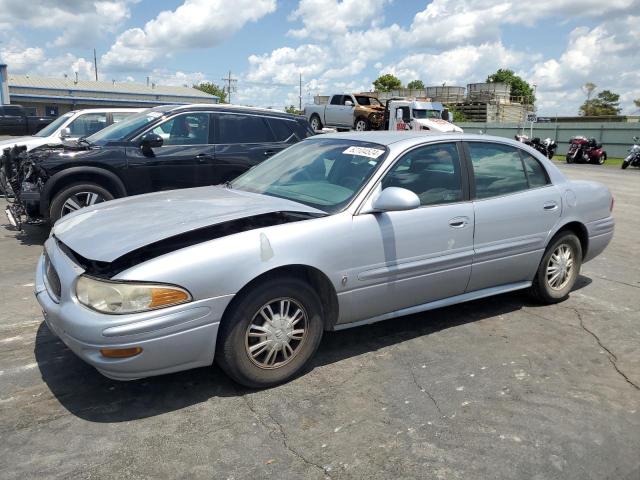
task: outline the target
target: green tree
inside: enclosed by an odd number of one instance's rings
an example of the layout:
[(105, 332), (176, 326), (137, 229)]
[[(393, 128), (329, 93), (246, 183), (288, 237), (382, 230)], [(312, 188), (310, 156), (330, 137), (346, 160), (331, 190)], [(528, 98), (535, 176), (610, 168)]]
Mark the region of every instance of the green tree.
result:
[(286, 113), (298, 115), (302, 115), (302, 111), (298, 110), (294, 105), (289, 105), (291, 106), (285, 107), (285, 109)]
[(389, 91), (402, 88), (402, 83), (398, 78), (391, 74), (384, 74), (377, 78), (373, 83), (375, 91), (382, 92), (389, 92)]
[(633, 100), (633, 102), (636, 108), (640, 109), (640, 98)]
[(591, 82), (587, 82), (586, 84), (582, 86), (582, 90), (585, 92), (586, 96), (586, 100), (587, 110), (585, 110), (584, 115), (585, 116), (589, 116), (589, 114), (588, 109), (590, 105), (589, 102), (591, 99), (591, 97), (597, 86), (597, 85)]
[(450, 113), (452, 113), (453, 117), (453, 123), (466, 122), (467, 120), (466, 115), (465, 117), (464, 113), (452, 107), (447, 107)]
[(413, 80), (407, 84), (407, 88), (412, 89), (419, 90), (423, 90), (426, 88), (425, 87), (424, 83), (420, 80)]
[(192, 87), (209, 94), (214, 95), (219, 97), (219, 103), (226, 103), (226, 93), (223, 88), (213, 83), (209, 82), (203, 82)]
[(604, 90), (597, 94), (596, 98), (586, 100), (580, 108), (580, 114), (583, 116), (605, 116), (618, 115), (621, 110), (619, 103), (620, 95), (610, 91), (611, 90)]
[(524, 102), (530, 104), (535, 104), (535, 97), (534, 90), (530, 84), (517, 75), (510, 69), (500, 69), (488, 76), (486, 81), (488, 82), (505, 83), (511, 87), (511, 96), (516, 97), (523, 97)]

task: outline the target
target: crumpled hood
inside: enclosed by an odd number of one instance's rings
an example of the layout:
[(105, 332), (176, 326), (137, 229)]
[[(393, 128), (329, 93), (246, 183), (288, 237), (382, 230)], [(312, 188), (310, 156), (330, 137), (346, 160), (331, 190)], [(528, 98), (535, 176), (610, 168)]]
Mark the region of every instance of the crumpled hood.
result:
[(439, 119), (415, 119), (414, 121), (419, 125), (426, 127), (433, 131), (446, 133), (447, 132), (457, 132), (462, 133), (463, 129), (445, 120)]
[(27, 150), (30, 150), (39, 146), (51, 143), (51, 139), (47, 137), (23, 136), (25, 137), (15, 137), (0, 141), (0, 152), (6, 148), (12, 147), (16, 145), (21, 146), (27, 146)]
[(220, 186), (194, 188), (153, 193), (115, 200), (77, 211), (59, 220), (52, 229), (52, 235), (84, 258), (97, 261), (111, 262), (125, 254), (150, 244), (179, 234), (233, 220), (280, 211), (305, 212), (325, 215), (322, 211), (288, 200), (230, 189)]

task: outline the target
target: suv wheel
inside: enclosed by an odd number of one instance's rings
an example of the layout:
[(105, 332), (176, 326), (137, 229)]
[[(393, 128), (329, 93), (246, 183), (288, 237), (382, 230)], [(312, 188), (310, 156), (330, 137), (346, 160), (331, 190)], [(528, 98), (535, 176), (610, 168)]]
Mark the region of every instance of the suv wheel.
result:
[(240, 297), (223, 321), (218, 336), (216, 351), (216, 361), (227, 374), (239, 383), (252, 388), (270, 387), (289, 380), (301, 371), (318, 348), (323, 332), (322, 306), (318, 296), (308, 284), (295, 278), (283, 278), (272, 280), (259, 284)]
[(53, 223), (62, 217), (77, 210), (116, 198), (111, 193), (102, 186), (92, 183), (75, 183), (65, 188), (56, 194), (53, 198), (50, 205), (50, 220)]
[(580, 271), (582, 260), (582, 249), (579, 239), (571, 232), (565, 231), (559, 233), (550, 243), (541, 261), (530, 290), (533, 296), (542, 303), (549, 304), (557, 303), (567, 298), (577, 279)]

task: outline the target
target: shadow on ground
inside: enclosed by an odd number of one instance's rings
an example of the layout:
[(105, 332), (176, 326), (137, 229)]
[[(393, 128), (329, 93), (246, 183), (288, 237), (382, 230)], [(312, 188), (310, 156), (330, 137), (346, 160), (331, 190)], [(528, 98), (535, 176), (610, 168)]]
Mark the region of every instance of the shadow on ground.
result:
[(18, 230), (8, 223), (3, 223), (0, 227), (0, 235), (6, 238), (13, 237), (23, 245), (29, 246), (36, 245), (43, 245), (49, 236), (50, 228), (45, 225), (24, 225), (22, 230)]
[[(212, 398), (243, 395), (251, 391), (234, 383), (216, 366), (128, 382), (121, 382), (110, 380), (79, 359), (42, 323), (38, 329), (35, 348), (35, 356), (43, 379), (57, 399), (69, 412), (88, 421), (105, 423), (120, 422), (149, 417), (177, 410), (206, 401)], [(392, 345), (447, 329), (520, 310), (524, 306), (533, 306), (523, 292), (515, 292), (388, 321), (338, 332), (326, 332), (319, 349), (307, 371)], [(581, 277), (574, 288), (580, 289), (592, 282), (589, 278)]]

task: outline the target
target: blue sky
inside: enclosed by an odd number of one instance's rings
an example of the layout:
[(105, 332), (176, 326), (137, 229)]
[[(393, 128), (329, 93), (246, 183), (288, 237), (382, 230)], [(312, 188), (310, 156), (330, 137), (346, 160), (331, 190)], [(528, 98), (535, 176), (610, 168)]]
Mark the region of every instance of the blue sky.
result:
[(631, 100), (640, 98), (640, 21), (640, 0), (609, 0), (604, 8), (601, 0), (541, 0), (529, 3), (500, 0), (435, 0), (431, 2), (412, 0), (81, 0), (0, 0), (0, 60), (8, 64), (10, 72), (55, 76), (77, 72), (81, 77), (92, 78), (93, 47), (97, 48), (100, 79), (144, 82), (148, 75), (158, 84), (190, 84), (206, 80), (220, 83), (230, 69), (238, 81), (234, 103), (280, 107), (297, 102), (299, 72), (303, 74), (303, 96), (345, 90), (370, 90), (372, 80), (382, 73), (394, 73), (405, 82), (418, 78), (429, 84), (464, 85), (482, 80), (498, 68), (510, 68), (537, 86), (541, 115), (573, 115), (585, 98), (581, 86), (588, 81), (621, 94), (624, 114), (639, 113)]

